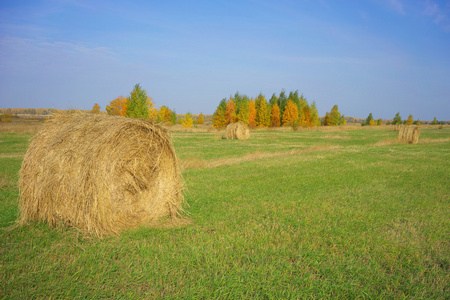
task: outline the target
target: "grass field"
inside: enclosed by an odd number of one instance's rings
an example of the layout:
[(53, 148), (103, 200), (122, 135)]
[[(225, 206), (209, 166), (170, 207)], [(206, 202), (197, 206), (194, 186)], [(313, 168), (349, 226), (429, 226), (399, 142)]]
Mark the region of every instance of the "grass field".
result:
[(450, 299), (450, 127), (441, 128), (422, 128), (418, 145), (396, 143), (396, 133), (385, 128), (356, 130), (296, 132), (255, 131), (249, 141), (222, 140), (217, 132), (173, 132), (175, 148), (184, 168), (188, 224), (174, 228), (142, 228), (104, 239), (86, 237), (69, 228), (50, 229), (44, 224), (35, 223), (22, 227), (11, 227), (18, 214), (18, 173), (31, 133), (1, 133), (0, 141), (0, 298), (14, 299), (33, 298), (127, 298), (131, 299), (154, 298), (217, 298), (236, 299), (325, 298)]

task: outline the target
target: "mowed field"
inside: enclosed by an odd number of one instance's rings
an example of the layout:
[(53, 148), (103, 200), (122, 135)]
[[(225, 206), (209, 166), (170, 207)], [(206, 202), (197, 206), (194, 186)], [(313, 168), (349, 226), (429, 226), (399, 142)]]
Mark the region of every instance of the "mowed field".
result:
[(32, 133), (0, 133), (0, 298), (14, 299), (33, 298), (103, 298), (140, 299), (144, 298), (261, 299), (320, 298), (450, 299), (450, 127), (421, 127), (419, 143), (415, 145), (396, 143), (397, 134), (388, 127), (295, 132), (253, 131), (250, 140), (223, 140), (221, 132), (172, 132), (174, 145), (182, 164), (185, 183), (186, 214), (181, 225), (161, 228), (142, 228), (102, 239), (84, 236), (72, 228), (52, 229), (40, 222), (21, 227), (13, 227), (18, 214), (18, 173)]

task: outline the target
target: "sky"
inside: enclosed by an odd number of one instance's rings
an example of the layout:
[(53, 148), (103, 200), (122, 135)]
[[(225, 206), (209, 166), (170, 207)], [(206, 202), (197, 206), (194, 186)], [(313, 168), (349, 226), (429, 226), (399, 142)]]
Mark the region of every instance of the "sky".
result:
[(411, 113), (415, 120), (450, 120), (450, 0), (236, 0), (135, 1), (101, 0), (0, 0), (0, 108), (30, 108), (91, 109), (96, 102), (103, 109), (118, 96), (128, 96), (138, 82), (158, 107), (165, 105), (179, 113), (212, 114), (221, 100), (237, 93), (255, 98), (260, 92), (268, 99), (275, 93), (297, 91), (311, 103), (315, 101), (321, 117), (337, 104), (342, 115), (365, 119), (371, 112), (374, 118), (392, 119), (398, 111), (404, 120)]

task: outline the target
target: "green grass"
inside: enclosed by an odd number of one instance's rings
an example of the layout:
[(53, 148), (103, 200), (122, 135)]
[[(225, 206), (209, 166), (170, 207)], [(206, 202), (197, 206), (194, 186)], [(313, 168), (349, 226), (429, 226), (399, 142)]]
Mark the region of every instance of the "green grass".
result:
[[(188, 217), (193, 223), (179, 228), (142, 228), (104, 239), (88, 238), (69, 228), (50, 229), (46, 225), (37, 223), (17, 228), (8, 227), (17, 217), (17, 174), (30, 134), (0, 134), (0, 174), (9, 181), (0, 192), (0, 298), (16, 299), (31, 298), (208, 298), (275, 298), (399, 298), (448, 299), (450, 295), (450, 194), (450, 127), (443, 130), (423, 127), (418, 145), (396, 144), (396, 133), (383, 129), (334, 132), (254, 132), (251, 139), (244, 141), (222, 140), (217, 133), (173, 133), (174, 144), (181, 161), (200, 159), (210, 163), (218, 160), (235, 159), (231, 164), (213, 168), (188, 169), (184, 171)], [(312, 151), (252, 160), (238, 159), (260, 153), (281, 153), (308, 148)]]

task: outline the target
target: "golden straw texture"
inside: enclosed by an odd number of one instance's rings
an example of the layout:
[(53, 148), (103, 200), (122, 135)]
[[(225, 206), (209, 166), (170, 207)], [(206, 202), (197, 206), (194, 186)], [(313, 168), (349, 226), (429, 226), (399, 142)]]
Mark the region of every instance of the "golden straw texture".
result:
[(227, 139), (236, 139), (245, 140), (249, 138), (250, 136), (250, 131), (248, 127), (245, 123), (241, 122), (236, 122), (238, 123), (232, 123), (228, 125), (227, 124), (226, 130), (226, 134), (225, 134)]
[(417, 144), (419, 139), (419, 127), (417, 126), (400, 126), (398, 132), (398, 139), (400, 142), (404, 142), (412, 144)]
[(182, 210), (183, 199), (182, 190), (183, 185), (177, 157), (168, 132), (164, 129), (147, 120), (89, 114), (61, 114), (46, 122), (42, 130), (34, 137), (24, 158), (20, 172), (19, 184), (20, 188), (20, 218), (19, 223), (23, 224), (31, 220), (43, 220), (51, 226), (55, 226), (61, 223), (77, 228), (84, 232), (101, 236), (119, 233), (123, 230), (148, 224), (165, 217), (177, 218)]

